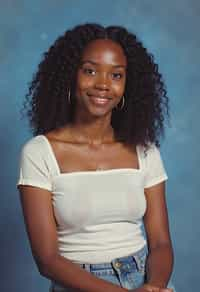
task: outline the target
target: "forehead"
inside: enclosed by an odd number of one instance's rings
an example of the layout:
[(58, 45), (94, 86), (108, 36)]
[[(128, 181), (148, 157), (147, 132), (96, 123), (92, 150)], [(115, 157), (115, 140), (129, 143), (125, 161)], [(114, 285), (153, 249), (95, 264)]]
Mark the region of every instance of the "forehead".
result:
[(104, 63), (114, 65), (122, 65), (126, 66), (127, 62), (126, 57), (122, 48), (119, 44), (111, 40), (107, 39), (100, 39), (92, 41), (91, 41), (85, 48), (83, 52), (82, 59), (82, 61), (90, 60), (99, 63)]

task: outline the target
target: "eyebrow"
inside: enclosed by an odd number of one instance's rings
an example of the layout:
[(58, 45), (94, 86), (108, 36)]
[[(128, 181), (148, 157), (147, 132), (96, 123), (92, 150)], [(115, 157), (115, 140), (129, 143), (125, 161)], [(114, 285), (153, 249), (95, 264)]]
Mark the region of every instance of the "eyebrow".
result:
[[(89, 63), (93, 65), (101, 65), (99, 63), (89, 60), (83, 60), (81, 63), (81, 65), (84, 65), (85, 63)], [(126, 68), (126, 66), (124, 65), (111, 65), (116, 68), (121, 68), (119, 67), (123, 68)]]

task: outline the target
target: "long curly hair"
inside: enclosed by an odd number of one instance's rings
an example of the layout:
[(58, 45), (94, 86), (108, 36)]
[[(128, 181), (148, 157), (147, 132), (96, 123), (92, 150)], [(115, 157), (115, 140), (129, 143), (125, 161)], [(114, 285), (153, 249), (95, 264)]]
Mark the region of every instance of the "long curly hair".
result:
[[(33, 135), (44, 134), (51, 130), (62, 127), (67, 124), (73, 122), (74, 111), (76, 104), (75, 92), (77, 71), (79, 67), (83, 51), (89, 42), (98, 39), (109, 39), (117, 43), (123, 48), (127, 61), (127, 66), (125, 91), (124, 95), (125, 99), (125, 105), (121, 110), (115, 108), (112, 113), (111, 122), (115, 135), (117, 141), (135, 145), (139, 144), (148, 147), (149, 143), (154, 143), (160, 148), (160, 138), (164, 136), (164, 121), (165, 117), (169, 118), (169, 100), (166, 94), (166, 90), (162, 76), (158, 71), (158, 65), (154, 62), (154, 58), (141, 43), (135, 35), (123, 27), (119, 26), (112, 26), (104, 27), (101, 25), (93, 23), (86, 23), (75, 27), (67, 31), (55, 41), (48, 51), (44, 53), (43, 58), (38, 67), (37, 71), (34, 75), (25, 98), (24, 109), (29, 120)], [(67, 97), (70, 89), (71, 95), (71, 104), (69, 104)]]

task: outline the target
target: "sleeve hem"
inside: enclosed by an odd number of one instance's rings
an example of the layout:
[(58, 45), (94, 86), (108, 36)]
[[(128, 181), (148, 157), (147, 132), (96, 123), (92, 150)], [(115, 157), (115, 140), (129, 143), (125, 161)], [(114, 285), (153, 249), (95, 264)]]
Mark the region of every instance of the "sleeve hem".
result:
[(162, 182), (163, 181), (164, 181), (168, 180), (168, 176), (166, 175), (162, 175), (162, 176), (155, 178), (146, 184), (145, 184), (144, 188), (148, 188)]
[(51, 185), (35, 181), (27, 179), (20, 179), (17, 184), (17, 188), (20, 185), (28, 185), (41, 188), (45, 189), (49, 191), (52, 191)]

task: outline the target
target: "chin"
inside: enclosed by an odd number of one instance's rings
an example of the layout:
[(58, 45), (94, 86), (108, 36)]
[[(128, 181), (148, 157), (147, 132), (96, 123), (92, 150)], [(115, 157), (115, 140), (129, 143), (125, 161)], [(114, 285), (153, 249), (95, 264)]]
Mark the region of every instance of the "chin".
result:
[(112, 113), (108, 112), (100, 112), (102, 113), (98, 112), (90, 112), (90, 116), (95, 118), (99, 118), (107, 116)]
[(92, 118), (99, 118), (107, 116), (112, 114), (111, 110), (107, 111), (109, 110), (104, 110), (100, 109), (102, 110), (88, 110), (87, 116), (89, 117), (90, 116)]
[(95, 106), (94, 104), (87, 102), (86, 103), (82, 103), (81, 110), (81, 111), (78, 110), (77, 112), (80, 112), (81, 115), (81, 116), (85, 116), (87, 118), (99, 118), (107, 116), (112, 114), (112, 112), (113, 108), (107, 105), (106, 107), (105, 105)]

